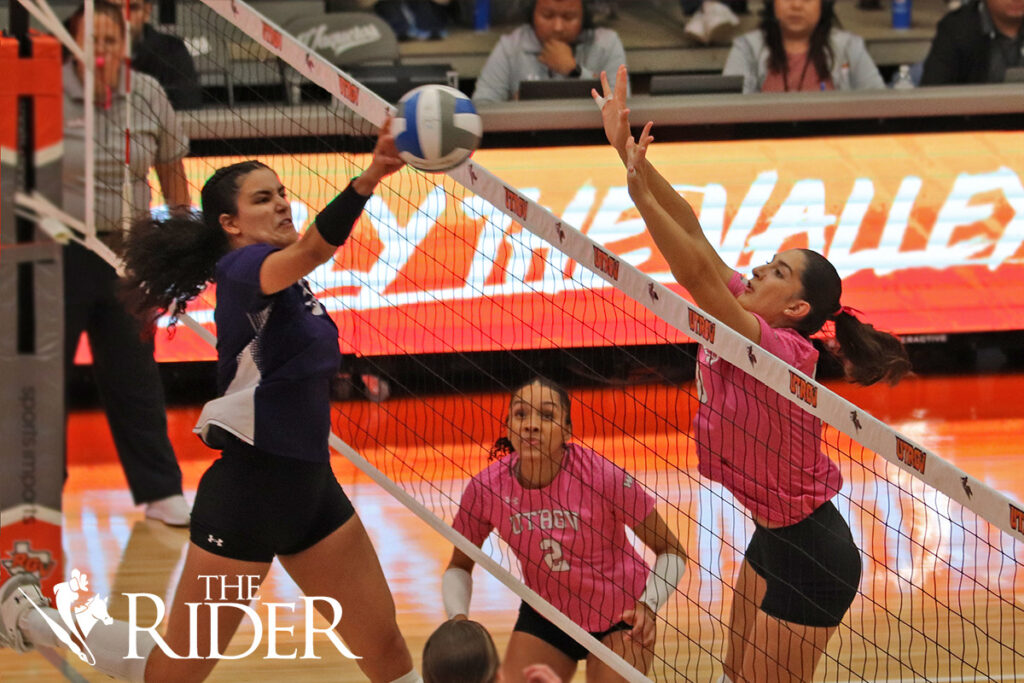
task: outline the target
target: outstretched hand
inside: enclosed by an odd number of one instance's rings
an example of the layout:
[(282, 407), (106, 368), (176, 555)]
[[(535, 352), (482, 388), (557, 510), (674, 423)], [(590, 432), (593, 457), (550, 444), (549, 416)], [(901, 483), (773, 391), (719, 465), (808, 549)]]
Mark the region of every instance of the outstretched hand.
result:
[(394, 137), (391, 133), (392, 116), (388, 114), (378, 133), (378, 137), (373, 152), (373, 159), (371, 163), (371, 168), (377, 167), (381, 178), (399, 170), (405, 163), (399, 156)]
[(635, 140), (628, 134), (625, 143), (625, 155), (624, 159), (627, 171), (627, 183), (631, 193), (637, 190), (647, 190), (646, 175), (641, 171), (645, 162), (647, 149), (654, 139), (650, 132), (654, 123), (649, 121), (645, 126), (639, 137), (639, 140)]
[(628, 75), (626, 65), (620, 65), (616, 75), (615, 88), (611, 88), (606, 71), (602, 71), (600, 75), (603, 95), (592, 89), (591, 94), (601, 112), (603, 125), (608, 141), (625, 162), (626, 139), (630, 137), (629, 120), (629, 111), (626, 105)]

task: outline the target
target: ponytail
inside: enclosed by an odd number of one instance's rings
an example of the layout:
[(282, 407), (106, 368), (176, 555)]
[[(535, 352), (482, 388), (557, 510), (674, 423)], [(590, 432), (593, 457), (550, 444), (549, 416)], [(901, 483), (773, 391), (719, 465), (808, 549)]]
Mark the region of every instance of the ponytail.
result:
[(153, 324), (160, 316), (170, 312), (174, 316), (185, 311), (187, 304), (202, 292), (214, 276), (216, 263), (229, 249), (226, 233), (219, 229), (211, 229), (200, 213), (190, 212), (163, 220), (146, 217), (136, 221), (126, 235), (121, 251), (125, 264), (125, 275), (122, 281), (122, 296), (129, 310), (146, 324)]
[(873, 384), (884, 379), (892, 386), (912, 370), (906, 349), (900, 340), (891, 334), (877, 330), (873, 325), (862, 322), (856, 316), (844, 309), (834, 316), (835, 336), (838, 347), (836, 354), (843, 363), (847, 379), (865, 386)]
[(842, 281), (834, 266), (820, 254), (812, 250), (802, 249), (805, 259), (805, 266), (801, 275), (802, 295), (810, 306), (810, 311), (796, 326), (797, 331), (807, 337), (815, 334), (830, 320), (834, 322), (837, 349), (827, 346), (843, 363), (847, 379), (866, 386), (884, 379), (894, 385), (912, 369), (906, 350), (899, 339), (892, 335), (875, 329), (872, 325), (861, 322), (850, 309), (841, 305)]

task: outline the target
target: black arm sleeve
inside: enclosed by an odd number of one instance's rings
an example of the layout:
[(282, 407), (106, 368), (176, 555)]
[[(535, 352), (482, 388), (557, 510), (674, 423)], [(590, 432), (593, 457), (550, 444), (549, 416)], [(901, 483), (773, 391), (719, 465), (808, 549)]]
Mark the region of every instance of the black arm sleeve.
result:
[(351, 182), (348, 186), (318, 214), (315, 220), (316, 228), (325, 241), (335, 246), (341, 246), (349, 236), (354, 225), (369, 198), (358, 193)]

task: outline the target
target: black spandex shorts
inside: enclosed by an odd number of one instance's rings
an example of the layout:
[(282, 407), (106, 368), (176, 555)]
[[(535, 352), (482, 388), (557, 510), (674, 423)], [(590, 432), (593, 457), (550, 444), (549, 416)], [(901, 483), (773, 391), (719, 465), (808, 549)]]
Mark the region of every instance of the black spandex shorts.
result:
[(807, 518), (793, 525), (774, 529), (757, 526), (744, 556), (756, 573), (767, 581), (767, 590), (760, 609), (768, 615), (788, 622), (815, 627), (833, 627), (839, 624), (855, 597), (862, 572), (861, 557), (848, 525), (830, 500), (821, 506)]
[[(585, 660), (589, 653), (587, 649), (578, 643), (570, 636), (544, 617), (525, 602), (521, 602), (519, 616), (514, 627), (514, 631), (524, 632), (534, 636), (548, 643), (575, 661)], [(632, 628), (629, 624), (623, 621), (619, 621), (607, 630), (589, 633), (600, 642), (605, 636), (618, 631), (627, 630)]]
[(198, 546), (215, 554), (234, 559), (257, 562), (271, 562), (276, 555), (294, 554), (309, 548), (336, 530), (356, 513), (334, 475), (329, 462), (317, 463), (270, 454), (232, 438), (225, 446), (221, 455), (204, 474), (199, 484), (191, 516), (191, 540)]

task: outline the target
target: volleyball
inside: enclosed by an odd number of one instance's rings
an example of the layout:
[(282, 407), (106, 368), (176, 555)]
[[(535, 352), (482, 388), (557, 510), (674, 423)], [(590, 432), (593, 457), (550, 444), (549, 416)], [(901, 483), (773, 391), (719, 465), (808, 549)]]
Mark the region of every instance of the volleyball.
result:
[(466, 160), (479, 145), (482, 135), (482, 121), (469, 98), (457, 89), (445, 85), (429, 84), (415, 88), (404, 95), (398, 103), (398, 112), (392, 123), (392, 131), (401, 158), (410, 165), (423, 171), (440, 172), (453, 168)]

